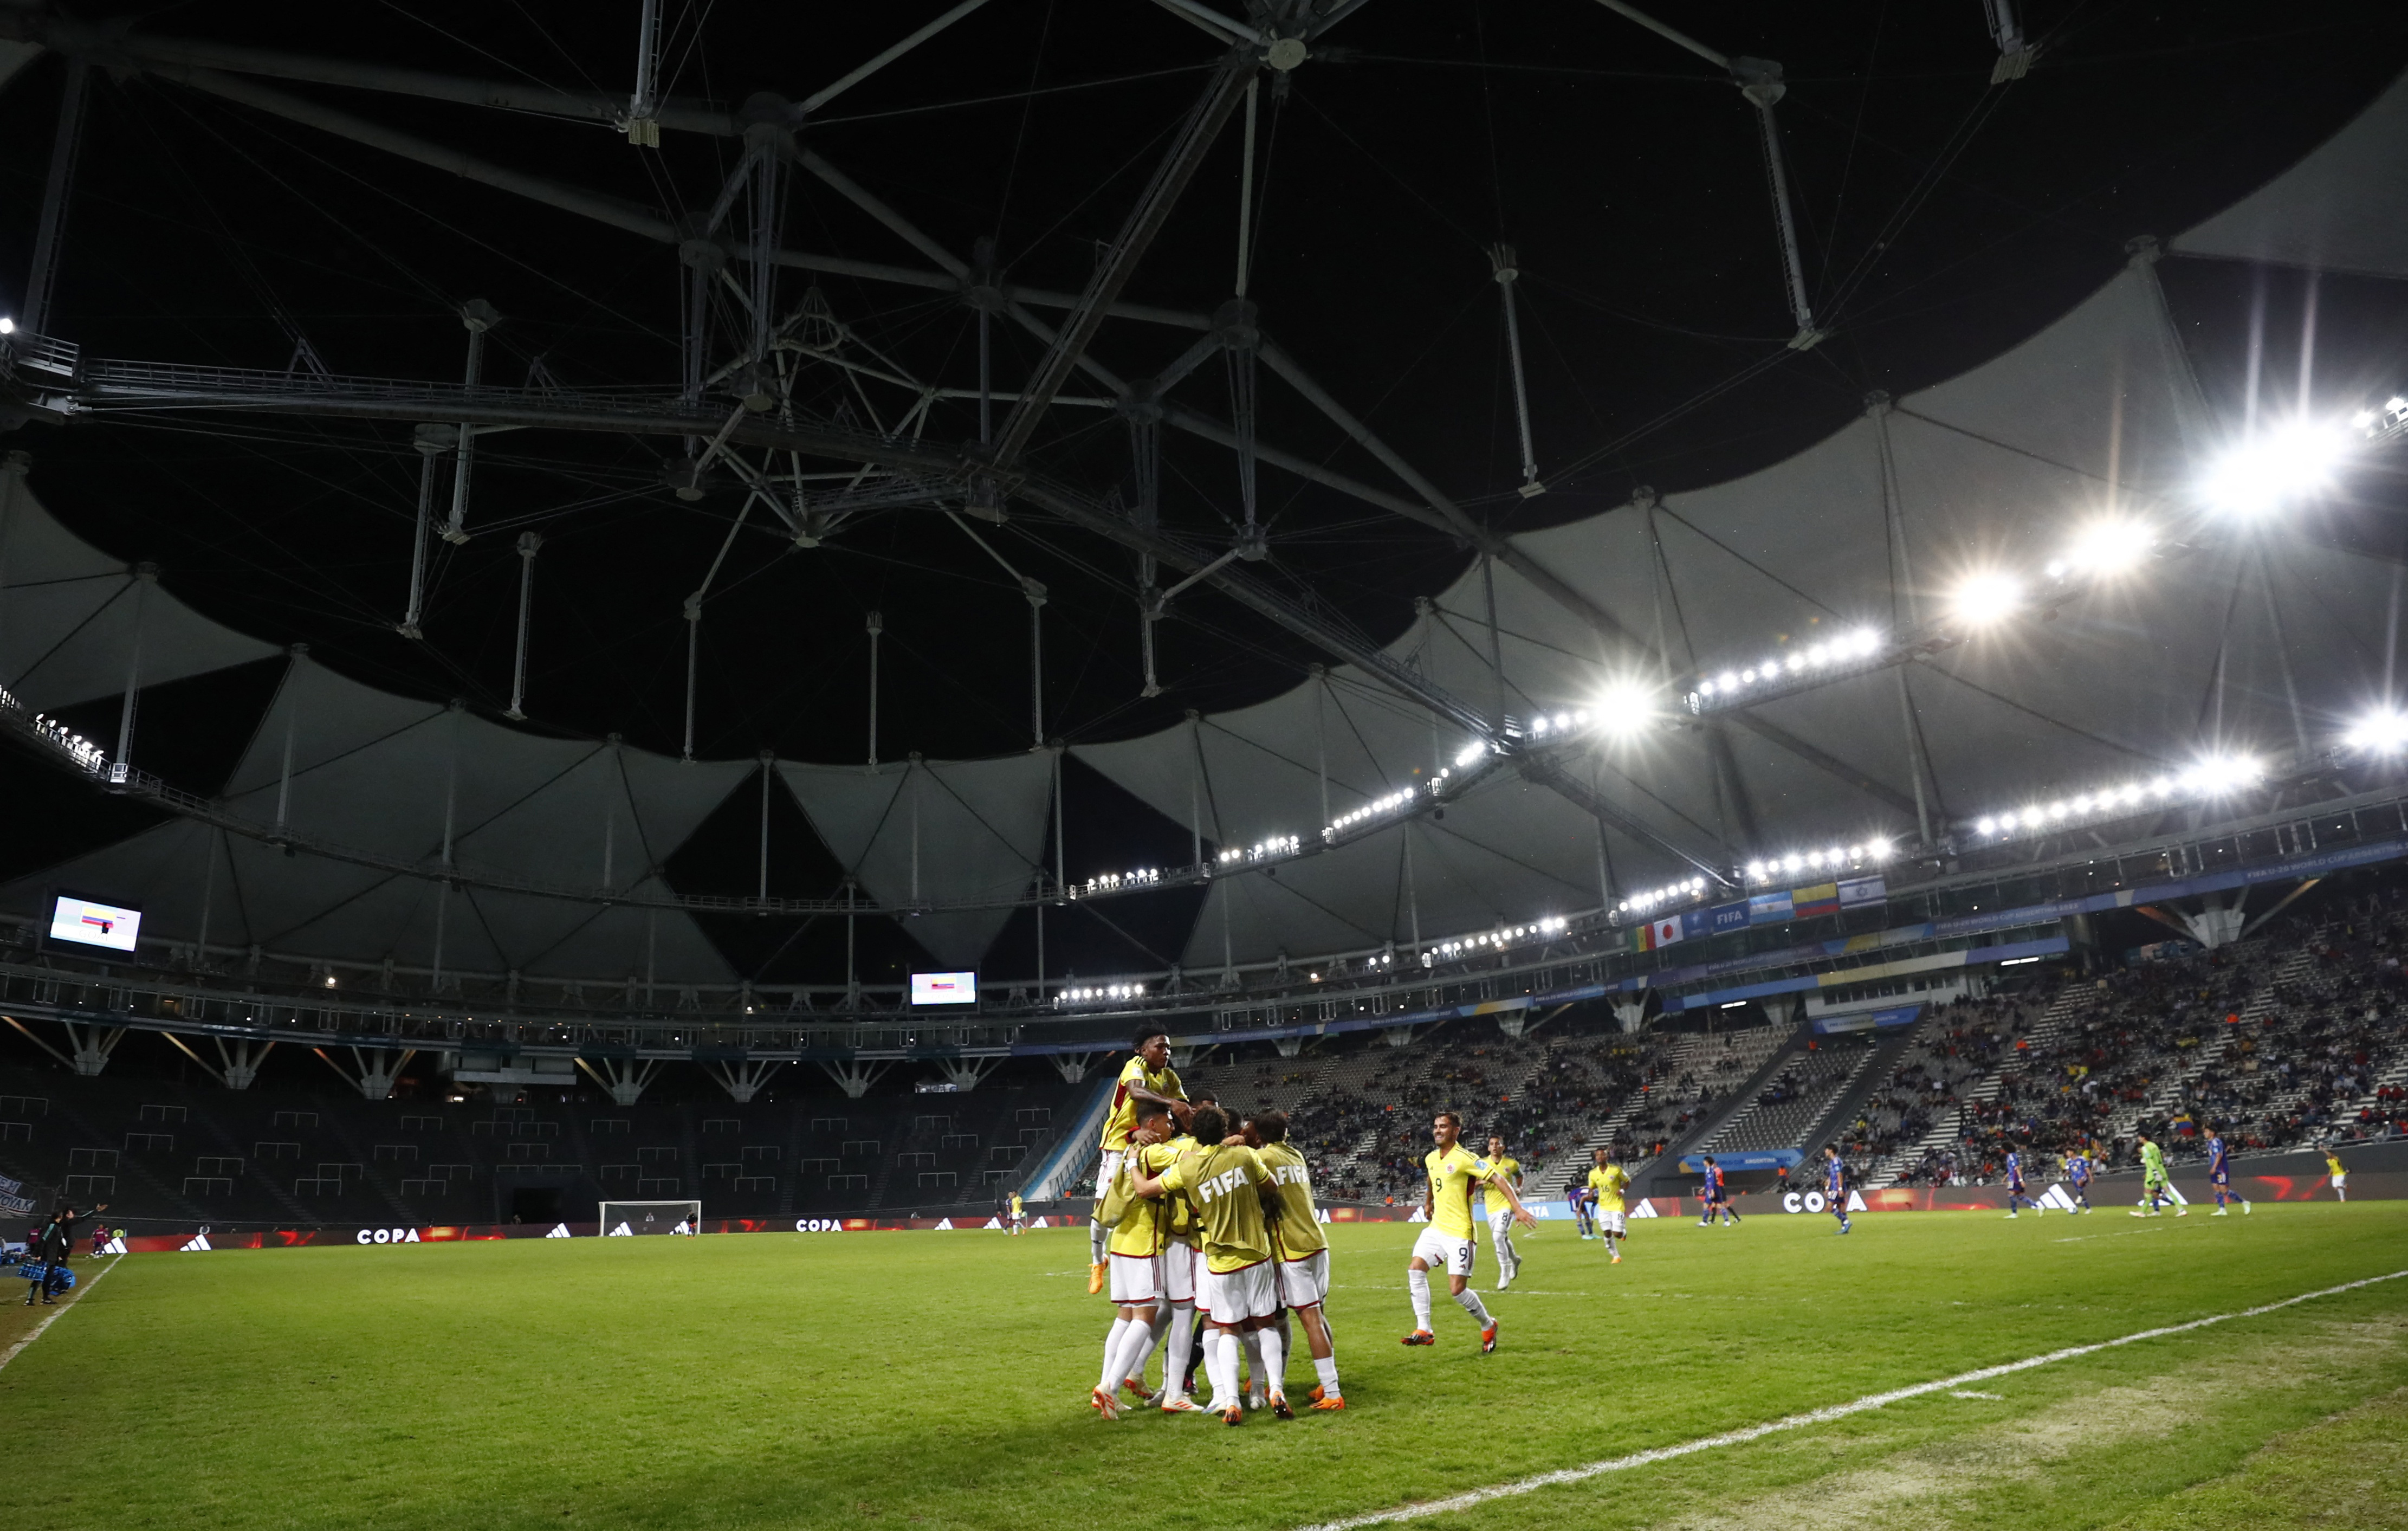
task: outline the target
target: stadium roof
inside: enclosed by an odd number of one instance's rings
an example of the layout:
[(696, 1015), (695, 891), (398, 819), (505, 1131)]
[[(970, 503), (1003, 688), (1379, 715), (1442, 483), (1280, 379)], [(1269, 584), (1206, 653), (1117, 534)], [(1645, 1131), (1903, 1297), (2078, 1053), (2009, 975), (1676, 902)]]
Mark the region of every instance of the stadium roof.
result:
[[(1602, 896), (1808, 845), (1917, 840), (2042, 794), (2183, 767), (2204, 751), (2307, 759), (2389, 691), (2400, 563), (2395, 470), (2373, 459), (2288, 517), (2239, 522), (2201, 508), (2206, 465), (2300, 413), (2334, 418), (2399, 388), (2401, 305), (2386, 279), (2408, 276), (2408, 82), (2396, 83), (2291, 168), (2167, 241), (2100, 262), (2099, 208), (2086, 209), (2084, 296), (1979, 365), (1942, 369), (1928, 335), (1908, 360), (1749, 341), (1742, 374), (1820, 366), (1813, 403), (1733, 384), (1770, 426), (1724, 410), (1706, 436), (1591, 451), (1524, 497), (1506, 367), (1498, 418), (1431, 448), (1493, 557), (1409, 520), (1306, 504), (1294, 551), (1272, 541), (1278, 597), (1363, 637), (1357, 662), (1257, 622), (1225, 590), (1194, 592), (1196, 651), (1157, 697), (1039, 716), (1060, 749), (1010, 749), (1008, 725), (914, 730), (921, 712), (1025, 708), (1028, 629), (1017, 589), (947, 595), (901, 583), (935, 522), (801, 589), (857, 634), (867, 569), (906, 657), (882, 694), (889, 741), (985, 743), (978, 759), (858, 762), (859, 708), (814, 702), (867, 660), (857, 646), (789, 661), (753, 651), (757, 609), (700, 692), (683, 691), (688, 622), (656, 609), (624, 615), (624, 579), (580, 611), (537, 607), (537, 642), (575, 651), (537, 675), (529, 723), (500, 716), (490, 655), (509, 638), (521, 559), (499, 532), (462, 551), (451, 687), (419, 662), (445, 642), (365, 637), (346, 596), (245, 610), (283, 511), (214, 508), (217, 559), (184, 526), (156, 583), (102, 545), (142, 555), (108, 502), (210, 472), (267, 506), (292, 483), (221, 459), (101, 461), (128, 432), (27, 433), (36, 486), (15, 474), (0, 553), (0, 677), (25, 704), (110, 744), (138, 626), (143, 702), (133, 761), (215, 802), (206, 814), (144, 819), (52, 795), (64, 821), (26, 837), (62, 850), (0, 893), (19, 914), (62, 886), (145, 906), (157, 935), (406, 967), (668, 981), (840, 975), (853, 940), (863, 963), (1029, 968), (1037, 921), (1054, 920), (1049, 971), (1156, 968), (1356, 949), (1598, 905)], [(1589, 712), (1547, 769), (1492, 772), (1428, 815), (1268, 869), (1065, 907), (1055, 887), (1293, 836), (1431, 781), (1489, 738), (1530, 747), (1533, 720)], [(926, 552), (932, 580), (1004, 565), (1040, 572), (1071, 633), (1125, 677), (1139, 624), (1118, 564), (1106, 578), (1040, 509)], [(2036, 595), (2073, 539), (2102, 518), (2153, 531), (2147, 557), (2122, 579), (2071, 581), (2021, 618), (1981, 632), (1951, 624), (1952, 595), (1969, 577), (2011, 572)], [(1944, 639), (1762, 703), (1686, 718), (1693, 686), (1872, 630), (1883, 651), (1945, 630)], [(1591, 374), (1613, 371), (1607, 336), (1565, 326), (1581, 350), (1533, 373), (1541, 439), (1614, 440), (1561, 415)], [(1992, 334), (1982, 293), (2031, 319), (2042, 294), (1991, 265), (1925, 328)], [(360, 445), (326, 427), (232, 449), (315, 473)], [(594, 458), (508, 462), (504, 493), (584, 472), (608, 499), (641, 499)], [(415, 453), (389, 425), (351, 497), (417, 492)], [(1125, 471), (1085, 426), (1047, 444), (1049, 473)], [(645, 693), (623, 737), (577, 725), (609, 720), (581, 666)], [(684, 694), (720, 714), (689, 761), (657, 704)], [(1915, 255), (1917, 282), (1997, 243), (1973, 230)], [(775, 917), (711, 912), (695, 890), (794, 895)], [(1409, 410), (1408, 457), (1458, 408), (1438, 385)], [(748, 579), (781, 579), (796, 556), (739, 549)], [(1734, 258), (1718, 287), (1763, 279), (1778, 311), (1778, 271)], [(1426, 511), (1443, 494), (1390, 475), (1380, 493)], [(753, 509), (707, 498), (706, 546)], [(1453, 308), (1497, 298), (1484, 268), (1443, 299)], [(1322, 459), (1367, 479), (1382, 470), (1341, 441)], [(1329, 557), (1332, 537), (1380, 570), (1353, 580)], [(1680, 406), (1674, 390), (1633, 387), (1616, 408)], [(578, 537), (574, 508), (513, 520)], [(1146, 38), (1192, 71), (1192, 33)], [(1054, 654), (1073, 698), (1097, 662)], [(895, 917), (848, 937), (845, 902)], [(138, 331), (100, 315), (90, 325), (122, 351)], [(729, 710), (758, 723), (752, 748), (733, 748)], [(1325, 315), (1299, 351), (1345, 344)], [(1293, 268), (1333, 248), (1304, 240), (1280, 252)], [(951, 597), (995, 608), (926, 620)], [(938, 322), (882, 313), (862, 332)], [(1218, 485), (1185, 509), (1234, 509)], [(1378, 7), (1352, 21), (1380, 49)], [(1207, 292), (1173, 254), (1170, 283)], [(974, 697), (941, 677), (957, 654)]]

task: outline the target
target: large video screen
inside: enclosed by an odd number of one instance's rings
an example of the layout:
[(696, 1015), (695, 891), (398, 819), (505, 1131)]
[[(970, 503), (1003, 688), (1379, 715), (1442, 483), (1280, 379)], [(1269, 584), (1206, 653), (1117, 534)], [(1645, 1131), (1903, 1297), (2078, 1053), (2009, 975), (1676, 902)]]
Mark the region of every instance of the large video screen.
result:
[(973, 972), (913, 973), (910, 977), (912, 1006), (971, 1005), (977, 1002), (977, 974)]
[(55, 900), (50, 934), (55, 939), (131, 952), (135, 951), (141, 916), (140, 910), (112, 906), (69, 895), (58, 895)]

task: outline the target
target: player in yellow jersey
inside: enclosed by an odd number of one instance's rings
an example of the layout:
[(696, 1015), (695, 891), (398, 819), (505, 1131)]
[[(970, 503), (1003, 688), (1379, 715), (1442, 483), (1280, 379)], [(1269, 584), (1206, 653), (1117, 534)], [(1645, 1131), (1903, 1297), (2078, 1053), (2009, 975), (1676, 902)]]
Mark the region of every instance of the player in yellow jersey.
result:
[(2329, 1146), (2324, 1151), (2329, 1183), (2337, 1201), (2345, 1202), (2346, 1169), (2334, 1148)]
[(1149, 1100), (1137, 1103), (1134, 1123), (1120, 1166), (1096, 1211), (1110, 1231), (1108, 1240), (1111, 1296), (1116, 1313), (1105, 1342), (1100, 1381), (1091, 1392), (1091, 1405), (1107, 1419), (1119, 1419), (1121, 1407), (1116, 1395), (1124, 1378), (1142, 1374), (1146, 1359), (1159, 1336), (1154, 1320), (1165, 1306), (1161, 1253), (1167, 1236), (1168, 1209), (1163, 1203), (1138, 1195), (1132, 1179), (1148, 1148), (1168, 1136), (1168, 1112), (1161, 1103)]
[(1329, 1251), (1312, 1188), (1311, 1171), (1302, 1154), (1288, 1140), (1289, 1121), (1284, 1112), (1268, 1109), (1248, 1120), (1243, 1132), (1273, 1176), (1280, 1209), (1271, 1227), (1283, 1310), (1277, 1323), (1287, 1354), (1293, 1356), (1294, 1341), (1287, 1329), (1289, 1313), (1302, 1325), (1319, 1381), (1312, 1393), (1313, 1409), (1328, 1412), (1345, 1408), (1324, 1307), (1329, 1285)]
[(1019, 1235), (1026, 1232), (1026, 1220), (1025, 1203), (1020, 1192), (1013, 1192), (1009, 1200), (1009, 1226), (1010, 1234)]
[(1096, 1185), (1096, 1213), (1091, 1223), (1091, 1254), (1090, 1295), (1102, 1292), (1105, 1283), (1108, 1228), (1101, 1219), (1101, 1204), (1119, 1170), (1140, 1103), (1149, 1101), (1164, 1105), (1183, 1126), (1188, 1117), (1185, 1096), (1177, 1074), (1170, 1068), (1168, 1035), (1155, 1027), (1142, 1028), (1135, 1039), (1135, 1055), (1121, 1068), (1103, 1129), (1098, 1174)]
[[(1190, 1124), (1199, 1147), (1182, 1154), (1158, 1177), (1137, 1169), (1131, 1186), (1141, 1196), (1182, 1191), (1194, 1194), (1202, 1222), (1204, 1263), (1197, 1279), (1197, 1306), (1208, 1322), (1206, 1366), (1214, 1388), (1211, 1407), (1229, 1426), (1242, 1424), (1245, 1414), (1239, 1381), (1241, 1332), (1261, 1332), (1265, 1376), (1276, 1381), (1284, 1368), (1284, 1349), (1277, 1330), (1269, 1327), (1280, 1304), (1268, 1225), (1278, 1205), (1271, 1172), (1249, 1146), (1223, 1142), (1229, 1133), (1228, 1120), (1216, 1107), (1196, 1109)], [(1280, 1418), (1294, 1418), (1283, 1392), (1274, 1387), (1268, 1401)]]
[[(1482, 1211), (1492, 1234), (1492, 1250), (1498, 1263), (1498, 1291), (1508, 1289), (1518, 1275), (1519, 1257), (1510, 1234), (1513, 1215), (1501, 1197), (1489, 1197), (1484, 1190), (1480, 1194), (1483, 1200)], [(1488, 1140), (1487, 1161), (1518, 1190), (1523, 1180), (1522, 1164), (1508, 1154), (1503, 1138), (1492, 1136)]]
[(1512, 1208), (1512, 1216), (1526, 1226), (1535, 1227), (1535, 1219), (1522, 1205), (1511, 1183), (1490, 1163), (1460, 1146), (1460, 1117), (1449, 1110), (1434, 1117), (1432, 1134), (1435, 1149), (1424, 1159), (1427, 1181), (1423, 1210), (1430, 1223), (1416, 1241), (1408, 1269), (1408, 1283), (1416, 1318), (1416, 1328), (1401, 1341), (1408, 1346), (1434, 1345), (1428, 1273), (1434, 1264), (1445, 1267), (1453, 1298), (1481, 1327), (1483, 1353), (1494, 1352), (1498, 1325), (1477, 1294), (1467, 1289), (1476, 1253), (1470, 1201), (1475, 1188), (1484, 1187), (1491, 1195), (1501, 1195)]
[(1620, 1242), (1627, 1238), (1625, 1195), (1631, 1179), (1627, 1170), (1611, 1162), (1608, 1149), (1601, 1147), (1594, 1151), (1594, 1167), (1586, 1174), (1586, 1184), (1596, 1201), (1593, 1218), (1612, 1254), (1612, 1263), (1621, 1263)]
[[(1159, 1259), (1164, 1304), (1154, 1319), (1154, 1338), (1163, 1341), (1163, 1382), (1159, 1391), (1145, 1386), (1142, 1352), (1122, 1384), (1131, 1397), (1168, 1413), (1201, 1412), (1191, 1399), (1196, 1313), (1196, 1269), (1202, 1229), (1194, 1200), (1187, 1193), (1173, 1191), (1157, 1197), (1164, 1213), (1164, 1235)], [(1165, 1141), (1135, 1145), (1125, 1162), (1131, 1172), (1158, 1176), (1181, 1156), (1197, 1149), (1195, 1138), (1170, 1126), (1165, 1119)], [(1140, 1113), (1162, 1108), (1141, 1104)]]

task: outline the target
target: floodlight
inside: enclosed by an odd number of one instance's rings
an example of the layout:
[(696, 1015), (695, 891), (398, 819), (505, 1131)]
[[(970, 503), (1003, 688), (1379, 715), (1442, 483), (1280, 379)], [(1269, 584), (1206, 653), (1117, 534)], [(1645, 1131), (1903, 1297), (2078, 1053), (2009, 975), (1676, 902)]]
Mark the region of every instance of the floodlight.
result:
[(2354, 723), (2344, 737), (2344, 743), (2352, 749), (2373, 753), (2395, 754), (2408, 748), (2408, 717), (2391, 709), (2380, 709), (2367, 714)]
[(1952, 598), (1953, 614), (1962, 624), (1976, 628), (1991, 625), (2014, 614), (2022, 605), (2023, 592), (2018, 581), (2004, 573), (1987, 572), (1968, 577), (1957, 587)]
[(2086, 523), (2076, 531), (2068, 547), (2063, 566), (2094, 577), (2108, 577), (2127, 572), (2146, 558), (2155, 539), (2150, 528), (2136, 521), (2120, 517), (2103, 517)]
[(16, 324), (12, 318), (0, 317), (0, 336), (15, 334)]
[(1656, 702), (1651, 689), (1634, 680), (1624, 680), (1610, 684), (1597, 698), (1596, 709), (1603, 726), (1610, 734), (1627, 735), (1641, 731), (1654, 722)]
[(2348, 450), (2347, 438), (2331, 425), (2301, 420), (2272, 427), (2254, 438), (2227, 451), (2211, 465), (2200, 487), (2204, 497), (2216, 508), (2240, 516), (2266, 513), (2327, 488)]

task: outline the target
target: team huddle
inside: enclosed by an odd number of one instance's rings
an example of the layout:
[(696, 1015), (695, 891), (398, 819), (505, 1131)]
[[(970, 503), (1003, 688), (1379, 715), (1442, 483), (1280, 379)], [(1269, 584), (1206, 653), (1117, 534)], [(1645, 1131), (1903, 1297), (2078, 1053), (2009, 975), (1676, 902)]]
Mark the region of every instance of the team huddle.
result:
[[(1307, 1406), (1324, 1412), (1346, 1408), (1324, 1302), (1329, 1286), (1329, 1253), (1305, 1159), (1288, 1141), (1288, 1119), (1276, 1109), (1232, 1116), (1207, 1095), (1190, 1101), (1169, 1062), (1168, 1035), (1148, 1031), (1120, 1075), (1106, 1121), (1091, 1237), (1090, 1294), (1109, 1293), (1114, 1313), (1090, 1406), (1110, 1420), (1134, 1406), (1178, 1413), (1217, 1413), (1227, 1425), (1243, 1424), (1249, 1408), (1293, 1419), (1284, 1379), (1299, 1328), (1317, 1376)], [(1475, 1214), (1489, 1222), (1502, 1289), (1519, 1269), (1510, 1230), (1536, 1223), (1514, 1190), (1519, 1168), (1495, 1138), (1485, 1157), (1460, 1145), (1461, 1118), (1442, 1111), (1433, 1121), (1422, 1231), (1407, 1266), (1415, 1324), (1404, 1345), (1434, 1346), (1430, 1271), (1444, 1271), (1452, 1298), (1477, 1325), (1484, 1354), (1497, 1349), (1498, 1324), (1470, 1286), (1476, 1257)], [(1606, 1173), (1615, 1238), (1621, 1234), (1623, 1172), (1616, 1166)], [(1202, 1406), (1190, 1397), (1199, 1363), (1211, 1391)], [(1148, 1366), (1160, 1351), (1158, 1381), (1147, 1383)]]

